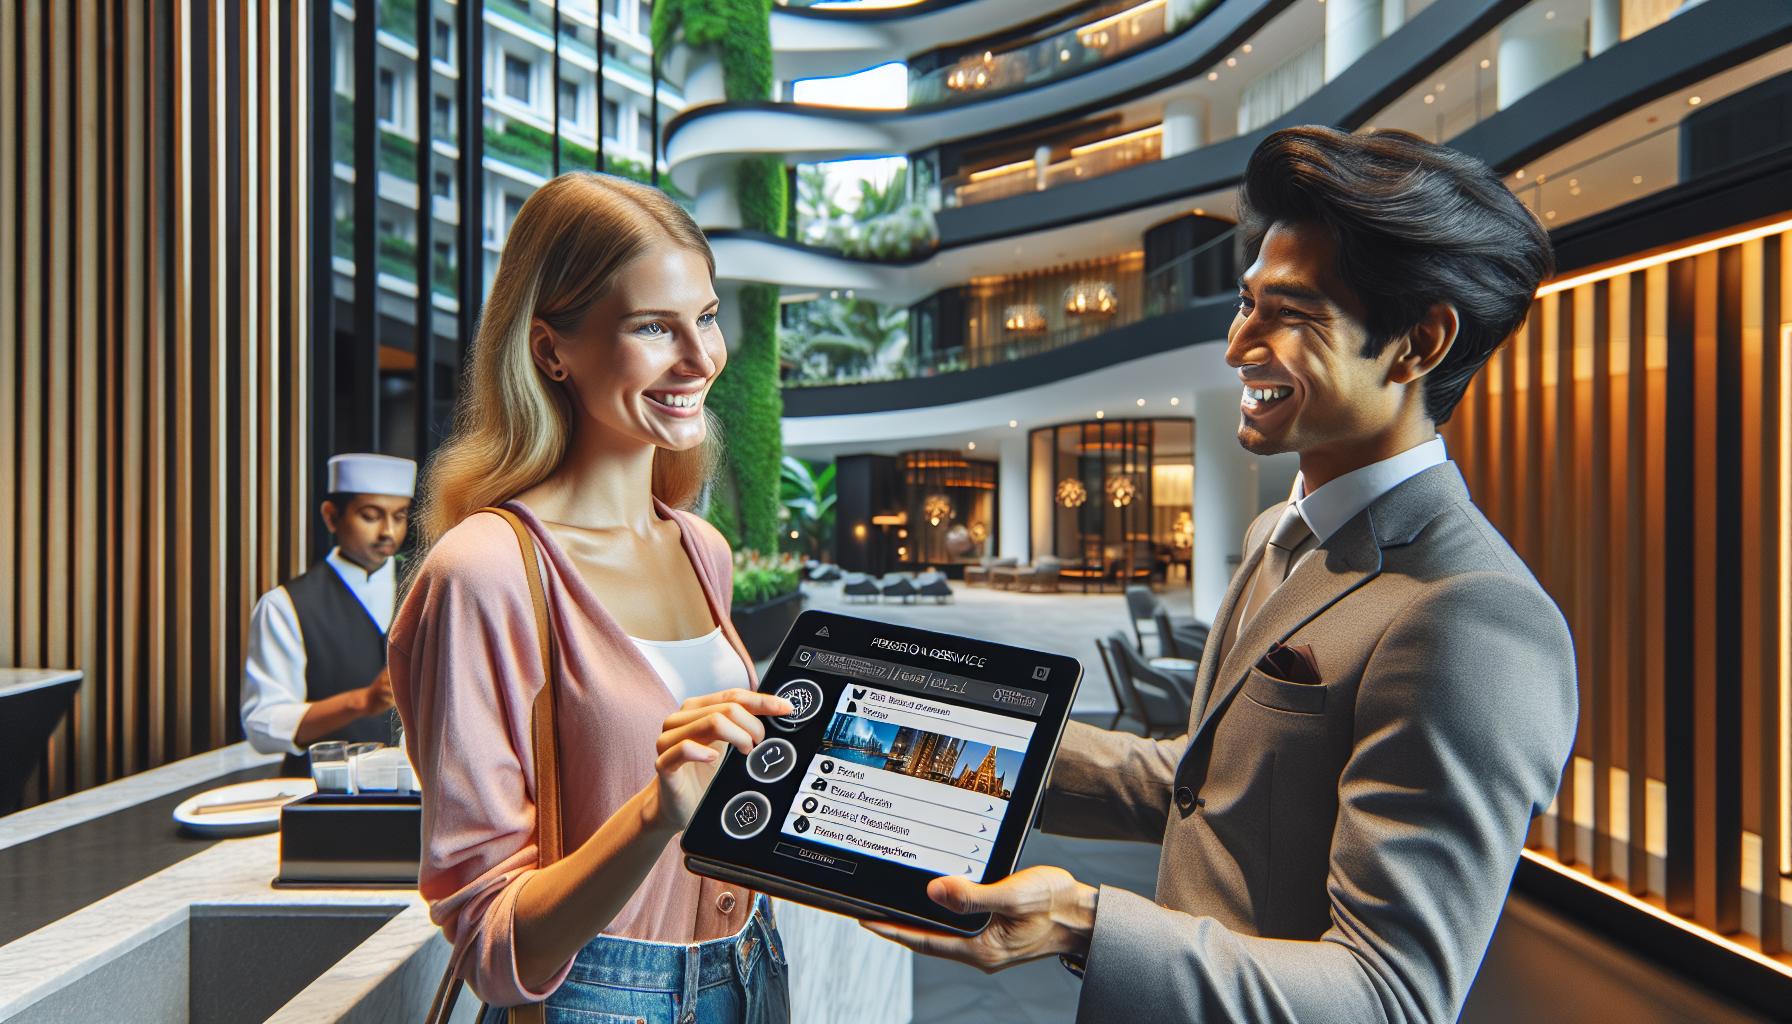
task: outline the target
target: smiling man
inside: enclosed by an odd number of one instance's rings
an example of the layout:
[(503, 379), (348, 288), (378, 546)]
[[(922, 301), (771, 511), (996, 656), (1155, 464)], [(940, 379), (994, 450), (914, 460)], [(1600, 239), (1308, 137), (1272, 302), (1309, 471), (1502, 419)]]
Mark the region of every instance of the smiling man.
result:
[(1522, 320), (1553, 259), (1545, 232), (1492, 172), (1473, 159), (1402, 132), (1345, 133), (1311, 126), (1273, 133), (1252, 156), (1238, 199), (1247, 265), (1226, 355), (1243, 385), (1238, 440), (1255, 454), (1298, 452), (1301, 466), (1289, 501), (1266, 510), (1247, 532), (1244, 561), (1223, 602), (1199, 669), (1187, 735), (1163, 742), (1072, 724), (1059, 751), (1040, 823), (1047, 832), (1163, 844), (1156, 898), (1081, 884), (1061, 868), (1032, 867), (991, 886), (936, 878), (929, 895), (951, 908), (995, 913), (992, 927), (970, 940), (880, 923), (868, 927), (917, 949), (992, 970), (1055, 953), (1084, 978), (1078, 1021), (1447, 1022), (1456, 1020), (1499, 916), (1529, 822), (1553, 800), (1575, 728), (1577, 697), (1572, 641), (1558, 609), (1476, 506), (1437, 434), (1475, 373)]

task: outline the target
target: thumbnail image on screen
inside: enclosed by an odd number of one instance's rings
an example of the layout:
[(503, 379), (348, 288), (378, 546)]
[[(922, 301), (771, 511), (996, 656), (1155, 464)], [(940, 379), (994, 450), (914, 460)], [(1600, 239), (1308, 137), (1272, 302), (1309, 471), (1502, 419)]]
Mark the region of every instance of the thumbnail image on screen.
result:
[(1026, 720), (866, 686), (849, 686), (842, 694), (783, 827), (782, 832), (937, 873), (981, 877), (1007, 809), (1035, 724)]

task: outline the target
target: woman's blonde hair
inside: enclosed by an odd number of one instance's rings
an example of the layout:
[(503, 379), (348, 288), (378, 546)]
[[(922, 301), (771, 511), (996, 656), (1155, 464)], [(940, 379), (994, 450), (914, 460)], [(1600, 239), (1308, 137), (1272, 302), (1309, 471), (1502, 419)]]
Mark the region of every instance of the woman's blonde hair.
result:
[[(476, 509), (502, 502), (546, 479), (560, 464), (568, 446), (572, 413), (568, 394), (535, 366), (528, 341), (532, 322), (538, 318), (557, 332), (570, 333), (611, 289), (619, 272), (652, 245), (669, 242), (703, 256), (714, 279), (714, 257), (695, 220), (661, 191), (624, 178), (586, 171), (559, 175), (533, 193), (512, 224), (471, 353), (453, 431), (429, 463), (416, 518), (424, 550)], [(687, 451), (657, 449), (653, 458), (652, 493), (672, 507), (687, 507), (698, 499), (716, 463), (720, 435), (707, 411), (705, 442)]]

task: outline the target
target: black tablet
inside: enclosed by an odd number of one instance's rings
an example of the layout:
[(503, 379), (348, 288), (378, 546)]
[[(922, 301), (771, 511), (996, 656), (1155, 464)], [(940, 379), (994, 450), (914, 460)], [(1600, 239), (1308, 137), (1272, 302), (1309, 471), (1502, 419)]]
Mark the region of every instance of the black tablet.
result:
[(899, 919), (972, 935), (987, 925), (989, 914), (955, 915), (926, 897), (926, 884), (937, 875), (962, 875), (987, 884), (1011, 874), (1032, 821), (1082, 675), (1074, 658), (818, 611), (801, 614), (759, 686), (792, 702), (793, 714), (767, 720), (766, 739), (747, 756), (730, 749), (682, 837), (689, 870), (858, 918)]

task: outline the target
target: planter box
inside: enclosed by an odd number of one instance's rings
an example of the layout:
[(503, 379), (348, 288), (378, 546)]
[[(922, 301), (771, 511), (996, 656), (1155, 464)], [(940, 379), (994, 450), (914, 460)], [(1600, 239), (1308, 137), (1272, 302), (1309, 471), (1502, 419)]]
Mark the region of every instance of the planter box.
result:
[(775, 653), (803, 608), (803, 593), (799, 590), (753, 605), (735, 606), (731, 612), (731, 621), (751, 657), (756, 661), (767, 658)]

